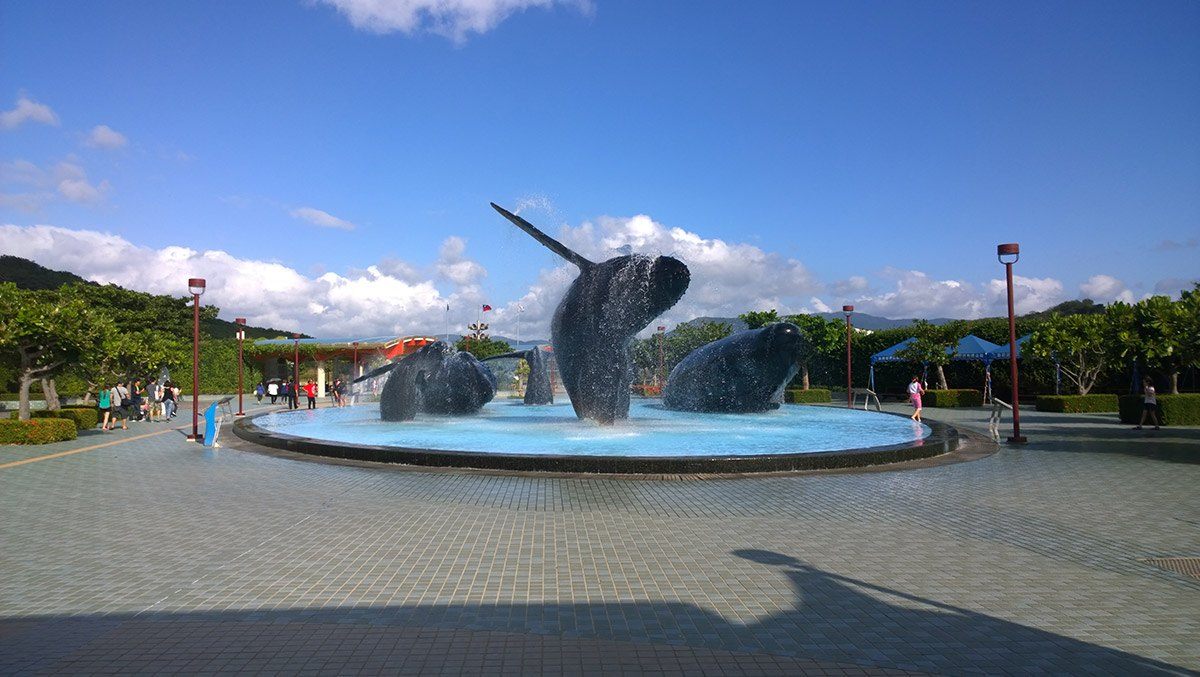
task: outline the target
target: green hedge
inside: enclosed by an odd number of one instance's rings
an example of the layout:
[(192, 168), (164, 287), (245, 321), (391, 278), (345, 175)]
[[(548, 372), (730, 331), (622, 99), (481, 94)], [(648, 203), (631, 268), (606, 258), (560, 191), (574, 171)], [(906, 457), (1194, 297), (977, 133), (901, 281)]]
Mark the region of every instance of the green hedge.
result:
[[(1200, 425), (1200, 393), (1177, 394), (1157, 394), (1158, 410), (1162, 425)], [(1137, 424), (1140, 420), (1143, 408), (1143, 399), (1141, 395), (1122, 395), (1120, 399), (1120, 421), (1129, 424)]]
[(922, 406), (929, 407), (947, 408), (976, 407), (983, 406), (983, 397), (980, 391), (972, 389), (957, 389), (939, 390), (926, 390), (922, 398)]
[(0, 420), (0, 444), (43, 444), (76, 439), (77, 435), (76, 425), (73, 421), (62, 418), (36, 418), (28, 421), (10, 420)]
[(1114, 394), (1090, 394), (1086, 395), (1042, 395), (1037, 398), (1036, 411), (1063, 413), (1104, 413), (1117, 412), (1119, 408), (1118, 396)]
[(35, 418), (60, 418), (73, 420), (78, 431), (89, 430), (97, 426), (99, 422), (99, 411), (95, 408), (62, 408), (56, 411), (40, 410), (31, 412), (31, 416)]
[(785, 402), (794, 404), (817, 403), (827, 403), (831, 402), (831, 395), (829, 389), (811, 388), (807, 390), (799, 389), (789, 389), (785, 391)]

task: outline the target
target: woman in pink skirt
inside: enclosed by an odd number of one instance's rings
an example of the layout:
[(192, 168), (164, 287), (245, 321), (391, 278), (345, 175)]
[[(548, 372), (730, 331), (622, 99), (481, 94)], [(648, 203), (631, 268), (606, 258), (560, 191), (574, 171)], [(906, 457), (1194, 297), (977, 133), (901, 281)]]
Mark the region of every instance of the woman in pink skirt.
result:
[(917, 422), (921, 422), (922, 400), (922, 396), (924, 389), (920, 381), (919, 376), (914, 376), (907, 389), (910, 399), (915, 410), (913, 415), (909, 417)]

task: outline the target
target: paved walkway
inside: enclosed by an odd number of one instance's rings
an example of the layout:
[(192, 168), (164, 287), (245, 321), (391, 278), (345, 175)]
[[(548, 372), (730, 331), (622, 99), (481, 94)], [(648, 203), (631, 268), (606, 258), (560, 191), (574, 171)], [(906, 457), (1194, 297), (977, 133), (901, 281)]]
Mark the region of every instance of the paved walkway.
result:
[[(72, 443), (0, 449), (0, 674), (61, 672), (508, 673), (868, 674), (927, 673), (1176, 673), (1200, 670), (1200, 581), (1139, 561), (1156, 556), (1200, 556), (1200, 428), (1137, 433), (1097, 416), (1028, 414), (1023, 427), (1033, 443), (976, 461), (910, 471), (693, 481), (649, 481), (418, 471), (301, 461), (232, 447), (206, 451), (166, 424), (132, 424), (128, 432), (85, 434)], [(948, 421), (985, 430), (983, 412), (935, 412)], [(10, 463), (90, 447), (88, 451), (15, 465)]]

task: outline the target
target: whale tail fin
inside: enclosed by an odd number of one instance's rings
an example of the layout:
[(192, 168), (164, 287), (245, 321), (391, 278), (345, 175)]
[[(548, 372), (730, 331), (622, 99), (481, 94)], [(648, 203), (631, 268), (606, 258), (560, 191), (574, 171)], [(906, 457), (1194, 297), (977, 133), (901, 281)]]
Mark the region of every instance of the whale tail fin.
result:
[(490, 203), (494, 209), (518, 227), (555, 253), (578, 267), (582, 270), (594, 266), (594, 262), (587, 259), (556, 240), (547, 235), (529, 222), (517, 215), (510, 212), (494, 203)]
[(389, 372), (397, 366), (398, 362), (393, 362), (375, 369), (353, 380), (352, 383), (355, 384), (373, 378), (377, 377)]
[(481, 362), (500, 359), (511, 358), (517, 358), (524, 359), (526, 356), (526, 351), (519, 351), (515, 352), (512, 352), (499, 355), (490, 356), (482, 359)]

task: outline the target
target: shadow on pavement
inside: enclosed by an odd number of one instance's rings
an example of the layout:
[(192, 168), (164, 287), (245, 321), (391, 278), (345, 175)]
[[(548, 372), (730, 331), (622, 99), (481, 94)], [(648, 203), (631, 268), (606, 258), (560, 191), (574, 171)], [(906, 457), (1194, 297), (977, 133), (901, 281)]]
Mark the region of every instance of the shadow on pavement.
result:
[(274, 609), (9, 618), (0, 620), (0, 673), (50, 672), (283, 671), (415, 673), (446, 672), (482, 673), (670, 671), (699, 674), (731, 670), (757, 674), (854, 673), (861, 669), (880, 675), (880, 668), (958, 674), (967, 672), (1000, 673), (1184, 674), (1186, 669), (825, 571), (775, 551), (745, 549), (733, 553), (756, 564), (777, 568), (789, 581), (794, 593), (793, 607), (746, 623), (732, 622), (708, 609), (682, 602), (657, 602), (445, 604)]

